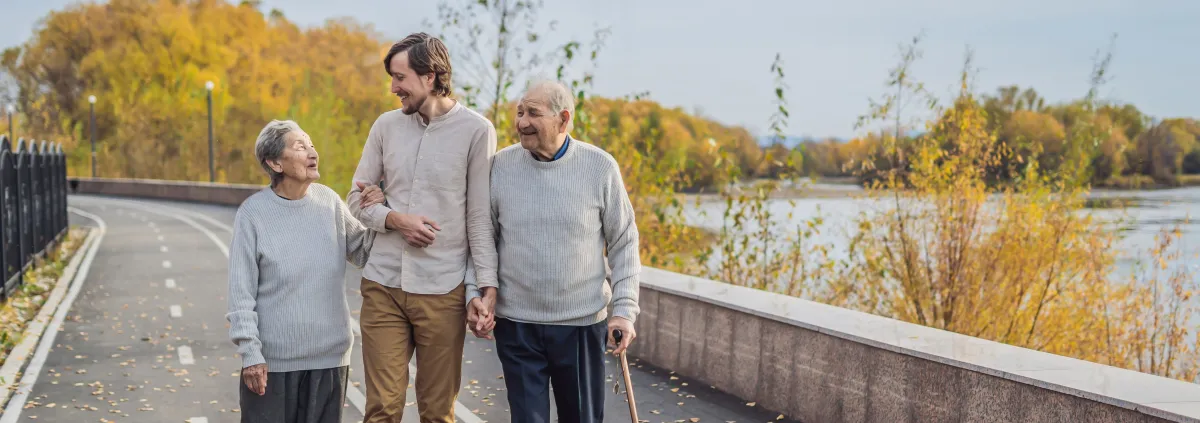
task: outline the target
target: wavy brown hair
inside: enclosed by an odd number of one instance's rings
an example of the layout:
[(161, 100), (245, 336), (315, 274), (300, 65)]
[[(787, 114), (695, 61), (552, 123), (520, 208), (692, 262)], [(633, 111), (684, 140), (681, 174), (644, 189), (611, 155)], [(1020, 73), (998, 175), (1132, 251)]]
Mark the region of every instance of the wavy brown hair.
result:
[(409, 35), (392, 46), (384, 59), (383, 64), (385, 71), (390, 75), (389, 64), (395, 55), (407, 51), (409, 66), (419, 75), (435, 74), (433, 94), (444, 97), (449, 97), (452, 92), (451, 84), (452, 70), (450, 56), (447, 48), (441, 40), (426, 33), (421, 32)]

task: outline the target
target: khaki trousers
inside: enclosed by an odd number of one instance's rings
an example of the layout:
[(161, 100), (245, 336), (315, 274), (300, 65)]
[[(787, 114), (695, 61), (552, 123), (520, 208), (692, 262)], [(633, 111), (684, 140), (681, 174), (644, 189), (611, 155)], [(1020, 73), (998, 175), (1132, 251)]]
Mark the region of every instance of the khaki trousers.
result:
[(440, 295), (424, 295), (407, 293), (397, 288), (390, 288), (364, 278), (360, 287), (363, 300), (360, 318), (366, 383), (367, 387), (364, 423), (400, 423), (405, 405), (409, 378), (409, 363), (415, 351), (417, 372), (415, 383), (416, 400), (421, 423), (455, 423), (454, 408), (461, 382), (463, 352), (466, 328), (465, 285), (460, 285), (449, 293)]

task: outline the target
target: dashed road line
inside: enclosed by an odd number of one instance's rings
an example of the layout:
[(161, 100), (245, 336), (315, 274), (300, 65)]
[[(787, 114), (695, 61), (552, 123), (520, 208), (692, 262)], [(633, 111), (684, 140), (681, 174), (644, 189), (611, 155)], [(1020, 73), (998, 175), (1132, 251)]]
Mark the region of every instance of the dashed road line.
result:
[(171, 305), (169, 308), (169, 312), (171, 317), (174, 318), (178, 318), (182, 317), (182, 310), (180, 306), (178, 305)]
[(366, 398), (362, 391), (358, 389), (351, 386), (348, 386), (346, 393), (346, 398), (356, 409), (365, 414), (365, 404)]
[(182, 365), (191, 365), (195, 363), (195, 361), (191, 347), (185, 345), (177, 348), (178, 356), (179, 360)]
[(172, 265), (170, 261), (168, 260), (164, 260), (162, 263), (162, 267), (168, 269), (172, 267)]
[(165, 284), (166, 288), (171, 289), (175, 289), (176, 287), (176, 283), (175, 279), (169, 278), (165, 280)]
[(165, 245), (164, 245), (160, 247), (160, 251), (164, 253), (168, 252), (168, 247)]

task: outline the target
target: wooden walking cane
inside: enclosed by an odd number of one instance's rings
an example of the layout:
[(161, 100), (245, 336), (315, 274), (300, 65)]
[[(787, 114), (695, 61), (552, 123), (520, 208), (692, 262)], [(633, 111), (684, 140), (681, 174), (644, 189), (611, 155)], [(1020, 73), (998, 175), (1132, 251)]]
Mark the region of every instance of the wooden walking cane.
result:
[[(626, 390), (626, 395), (631, 417), (633, 423), (639, 423), (636, 407), (636, 403), (629, 373), (628, 362), (625, 351), (622, 351), (619, 355), (622, 373)], [(619, 346), (623, 337), (623, 333), (619, 330), (614, 330), (613, 333), (614, 342)]]

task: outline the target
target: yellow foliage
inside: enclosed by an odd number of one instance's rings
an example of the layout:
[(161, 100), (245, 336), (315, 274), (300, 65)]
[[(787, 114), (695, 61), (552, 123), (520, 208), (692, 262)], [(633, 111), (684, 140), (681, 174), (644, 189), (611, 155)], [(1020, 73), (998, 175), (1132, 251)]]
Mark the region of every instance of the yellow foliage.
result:
[[(926, 134), (913, 140), (912, 155), (903, 180), (893, 175), (868, 188), (868, 196), (882, 206), (861, 216), (849, 266), (818, 297), (831, 303), (1000, 342), (1195, 382), (1200, 339), (1193, 339), (1198, 329), (1190, 319), (1198, 309), (1190, 299), (1197, 291), (1193, 271), (1164, 268), (1175, 261), (1166, 249), (1179, 234), (1166, 234), (1151, 255), (1159, 265), (1147, 275), (1128, 281), (1113, 280), (1117, 234), (1083, 208), (1086, 191), (1066, 176), (1042, 171), (1035, 161), (1024, 169), (1017, 184), (993, 188), (986, 183), (987, 171), (1011, 155), (989, 127), (986, 112), (967, 87), (969, 74), (964, 70), (963, 88), (951, 107), (928, 124)], [(1032, 136), (1053, 139), (1064, 132), (1054, 122), (1032, 112), (1018, 111), (1012, 117), (1032, 123), (1016, 125)], [(1091, 136), (1090, 129), (1074, 131), (1081, 136)]]
[(89, 175), (88, 95), (96, 95), (98, 176), (195, 180), (208, 180), (208, 135), (205, 81), (215, 82), (212, 94), (216, 167), (221, 170), (221, 181), (264, 184), (265, 178), (254, 159), (253, 144), (260, 128), (270, 119), (294, 119), (310, 134), (323, 158), (327, 182), (344, 192), (358, 154), (374, 116), (399, 104), (386, 92), (386, 76), (380, 65), (385, 44), (367, 27), (348, 21), (329, 21), (322, 27), (302, 30), (279, 15), (267, 17), (255, 8), (211, 0), (178, 1), (114, 0), (106, 4), (78, 4), (50, 13), (23, 47), (20, 60), (3, 63), (16, 79), (30, 116), (30, 131), (42, 137), (63, 141), (69, 152), (72, 175)]

